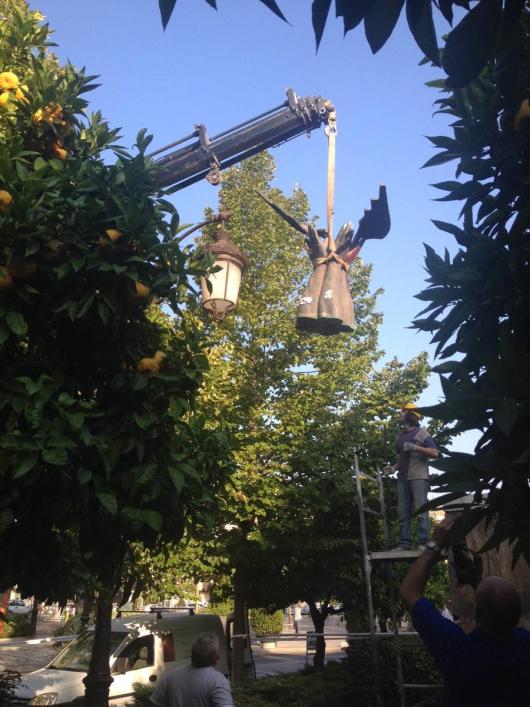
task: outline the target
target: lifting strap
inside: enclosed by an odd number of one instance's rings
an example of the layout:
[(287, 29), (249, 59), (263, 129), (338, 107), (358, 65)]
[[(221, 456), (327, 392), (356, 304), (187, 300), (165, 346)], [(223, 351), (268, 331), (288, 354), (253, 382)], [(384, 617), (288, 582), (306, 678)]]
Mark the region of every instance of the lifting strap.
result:
[(333, 240), (334, 193), (335, 187), (335, 143), (337, 131), (336, 124), (336, 113), (333, 109), (329, 114), (325, 132), (328, 138), (328, 158), (327, 181), (327, 219), (328, 249)]

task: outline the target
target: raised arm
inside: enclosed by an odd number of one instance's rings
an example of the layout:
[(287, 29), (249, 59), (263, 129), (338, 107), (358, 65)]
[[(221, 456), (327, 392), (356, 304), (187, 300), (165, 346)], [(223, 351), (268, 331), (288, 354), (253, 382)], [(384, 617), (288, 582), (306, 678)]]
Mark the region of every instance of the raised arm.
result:
[(444, 518), (438, 526), (433, 530), (432, 540), (423, 552), (414, 563), (409, 570), (400, 587), (400, 595), (410, 613), (418, 600), (423, 596), (426, 584), (430, 576), (433, 567), (440, 558), (442, 550), (446, 547), (446, 541), (449, 530), (455, 521), (456, 517)]

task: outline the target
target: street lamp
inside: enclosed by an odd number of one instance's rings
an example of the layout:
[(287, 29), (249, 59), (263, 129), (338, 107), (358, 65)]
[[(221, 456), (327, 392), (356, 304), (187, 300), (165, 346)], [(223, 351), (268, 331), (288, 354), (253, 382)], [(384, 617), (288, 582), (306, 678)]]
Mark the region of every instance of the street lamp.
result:
[(223, 320), (226, 315), (235, 309), (237, 302), (242, 275), (247, 266), (247, 259), (243, 253), (232, 240), (230, 234), (223, 225), (228, 218), (227, 212), (222, 212), (213, 220), (219, 223), (213, 241), (204, 248), (204, 252), (215, 256), (213, 271), (206, 276), (201, 276), (200, 281), (202, 296), (202, 305), (205, 311), (211, 314), (218, 321)]

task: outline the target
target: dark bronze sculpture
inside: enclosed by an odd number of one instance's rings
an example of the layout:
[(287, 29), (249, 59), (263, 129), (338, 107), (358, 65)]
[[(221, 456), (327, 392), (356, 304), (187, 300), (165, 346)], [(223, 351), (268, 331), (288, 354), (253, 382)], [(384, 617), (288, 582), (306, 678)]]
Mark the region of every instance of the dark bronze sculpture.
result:
[(336, 239), (324, 229), (315, 229), (311, 224), (301, 224), (277, 205), (262, 194), (260, 196), (284, 219), (294, 228), (305, 236), (305, 242), (314, 270), (300, 301), (296, 323), (298, 329), (318, 334), (327, 335), (353, 331), (355, 324), (354, 307), (348, 281), (348, 270), (366, 240), (384, 238), (390, 230), (390, 217), (385, 186), (380, 186), (378, 198), (371, 200), (371, 209), (365, 210), (355, 235), (350, 221), (343, 225), (339, 231)]

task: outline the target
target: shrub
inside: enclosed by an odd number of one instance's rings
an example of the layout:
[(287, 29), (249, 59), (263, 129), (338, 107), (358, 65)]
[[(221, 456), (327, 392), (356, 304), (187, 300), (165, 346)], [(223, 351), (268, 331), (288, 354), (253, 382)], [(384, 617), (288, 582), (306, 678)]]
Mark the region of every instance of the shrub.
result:
[(253, 631), (256, 635), (268, 635), (279, 634), (282, 632), (283, 622), (283, 611), (279, 610), (271, 613), (263, 609), (251, 609), (249, 612), (250, 623)]
[(32, 631), (30, 618), (30, 614), (26, 615), (8, 613), (7, 620), (4, 624), (3, 636), (4, 638), (17, 637), (26, 637), (32, 635)]
[[(321, 672), (315, 672), (311, 667), (296, 674), (287, 674), (263, 678), (233, 689), (235, 707), (349, 707), (357, 704), (369, 707), (375, 706), (374, 691), (374, 678), (368, 641), (354, 641), (345, 661), (328, 663)], [(440, 684), (440, 678), (430, 657), (420, 643), (419, 639), (406, 637), (401, 639), (404, 681), (422, 684)], [(399, 703), (394, 642), (390, 639), (378, 643), (383, 703), (384, 707), (398, 707)], [(424, 692), (407, 691), (407, 699), (413, 704), (426, 696)]]
[(150, 698), (155, 687), (151, 685), (144, 685), (140, 683), (133, 683), (134, 692), (132, 705), (133, 703), (135, 707), (152, 707), (152, 702), (151, 704)]
[(224, 617), (228, 617), (234, 610), (234, 606), (233, 602), (229, 601), (215, 603), (204, 609), (204, 613), (208, 613), (213, 614)]
[[(83, 629), (81, 623), (81, 617), (76, 615), (76, 616), (70, 618), (63, 623), (58, 626), (53, 632), (53, 636), (58, 636), (76, 634), (80, 634)], [(93, 617), (92, 615), (90, 623), (93, 623)]]
[[(263, 678), (233, 690), (236, 707), (346, 707), (356, 703), (357, 694), (354, 672), (342, 662), (328, 664), (323, 671), (315, 672), (311, 670), (294, 674), (287, 674)], [(362, 705), (370, 704), (363, 700)]]
[[(436, 685), (441, 685), (441, 676), (436, 668), (433, 660), (426, 650), (418, 637), (400, 637), (400, 646), (404, 683), (410, 683)], [(399, 704), (398, 691), (396, 648), (394, 640), (390, 638), (378, 641), (378, 652), (381, 680), (381, 686), (384, 704), (392, 707)], [(354, 672), (358, 671), (357, 680), (358, 688), (364, 690), (370, 690), (373, 683), (373, 670), (358, 670), (360, 666), (366, 666), (366, 660), (371, 661), (369, 641), (353, 641), (347, 652), (347, 663)], [(413, 704), (420, 699), (425, 696), (425, 692), (408, 690), (407, 698)]]

